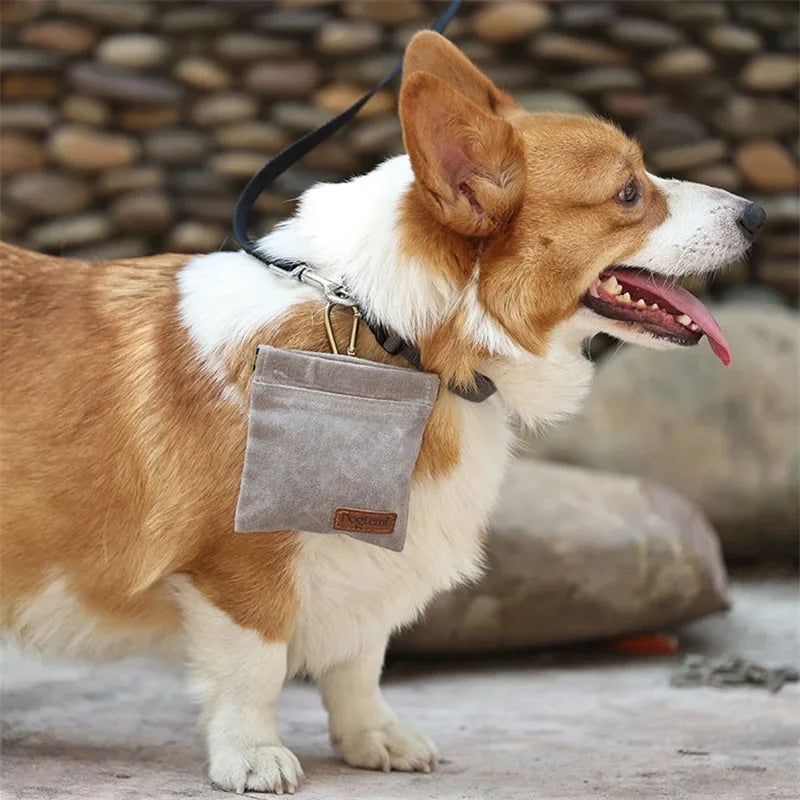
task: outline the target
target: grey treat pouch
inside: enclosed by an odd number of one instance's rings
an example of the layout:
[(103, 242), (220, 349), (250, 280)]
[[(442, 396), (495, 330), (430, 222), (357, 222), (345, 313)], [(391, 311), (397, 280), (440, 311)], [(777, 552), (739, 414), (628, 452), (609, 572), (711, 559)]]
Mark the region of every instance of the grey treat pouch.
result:
[(397, 551), (403, 550), (407, 526), (411, 478), (421, 444), (422, 436), (438, 391), (438, 375), (390, 366), (346, 356), (259, 346), (252, 381), (246, 453), (235, 520), (236, 532), (299, 530), (320, 533), (345, 533), (351, 537)]

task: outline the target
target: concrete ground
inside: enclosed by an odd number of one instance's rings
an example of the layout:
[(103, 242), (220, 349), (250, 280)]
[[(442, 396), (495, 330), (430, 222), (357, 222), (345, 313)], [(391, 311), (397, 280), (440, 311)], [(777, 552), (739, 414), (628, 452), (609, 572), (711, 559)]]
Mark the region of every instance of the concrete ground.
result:
[[(325, 731), (325, 715), (313, 687), (293, 682), (281, 695), (280, 714), (283, 738), (303, 762), (308, 777), (300, 795), (310, 799), (425, 800), (653, 800), (796, 800), (800, 795), (800, 690), (796, 683), (771, 696), (764, 688), (673, 688), (668, 684), (672, 658), (612, 657), (575, 652), (440, 664), (402, 662), (391, 665), (386, 674), (386, 695), (399, 713), (437, 740), (443, 765), (434, 774), (381, 774), (347, 768), (332, 757)], [(169, 798), (221, 798), (204, 778), (204, 753), (195, 710), (184, 691), (182, 676), (172, 668), (142, 658), (104, 666), (40, 664), (8, 650), (3, 658), (3, 748), (0, 796), (15, 799), (159, 800)], [(733, 612), (686, 626), (680, 633), (684, 652), (737, 653), (773, 666), (798, 663), (798, 593), (795, 579), (735, 583)]]

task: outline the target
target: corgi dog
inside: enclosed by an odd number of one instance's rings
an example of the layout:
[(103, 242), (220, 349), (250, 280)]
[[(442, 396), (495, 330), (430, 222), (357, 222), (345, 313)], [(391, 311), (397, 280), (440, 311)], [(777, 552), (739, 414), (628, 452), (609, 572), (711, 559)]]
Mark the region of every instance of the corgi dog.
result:
[[(303, 780), (301, 765), (278, 735), (274, 707), (286, 677), (305, 674), (317, 683), (328, 713), (331, 743), (347, 764), (370, 769), (430, 772), (438, 763), (435, 744), (400, 719), (383, 699), (379, 684), (387, 641), (393, 631), (416, 620), (431, 597), (481, 574), (484, 530), (509, 458), (514, 418), (536, 429), (575, 414), (589, 390), (593, 368), (581, 345), (597, 332), (654, 348), (692, 347), (704, 336), (723, 363), (731, 358), (723, 334), (701, 302), (673, 282), (682, 276), (709, 272), (745, 254), (765, 221), (762, 208), (723, 190), (649, 175), (639, 146), (612, 124), (595, 117), (526, 112), (438, 33), (422, 32), (407, 47), (399, 108), (407, 152), (346, 183), (315, 185), (302, 196), (296, 214), (259, 241), (271, 257), (300, 260), (347, 286), (367, 316), (419, 347), (422, 369), (440, 375), (441, 383), (414, 470), (405, 548), (394, 553), (348, 537), (293, 531), (234, 534), (233, 523), (245, 448), (252, 360), (256, 345), (328, 352), (322, 317), (325, 300), (315, 288), (277, 276), (245, 252), (159, 256), (94, 264), (2, 246), (2, 618), (4, 629), (24, 646), (45, 654), (106, 659), (146, 648), (184, 657), (202, 702), (211, 781), (223, 790), (292, 793)], [(447, 387), (469, 384), (476, 372), (492, 379), (498, 391), (483, 402), (470, 402)], [(410, 369), (410, 363), (381, 349), (365, 326), (359, 334), (359, 356)], [(334, 315), (339, 341), (347, 339), (350, 315)]]

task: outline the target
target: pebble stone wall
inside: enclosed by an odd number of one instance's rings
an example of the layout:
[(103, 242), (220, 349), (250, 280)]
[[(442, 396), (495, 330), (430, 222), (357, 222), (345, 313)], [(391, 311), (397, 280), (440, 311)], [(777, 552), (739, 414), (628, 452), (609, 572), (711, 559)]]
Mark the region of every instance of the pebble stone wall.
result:
[[(443, 3), (415, 0), (347, 2), (292, 0), (278, 2), (135, 0), (2, 0), (0, 145), (2, 238), (37, 250), (98, 260), (168, 251), (197, 252), (231, 246), (230, 217), (239, 189), (270, 155), (348, 105), (389, 70), (413, 33), (440, 13)], [(763, 0), (670, 2), (467, 2), (448, 33), (500, 86), (512, 91), (526, 108), (605, 114), (641, 140), (653, 171), (717, 185), (755, 198), (767, 208), (770, 223), (750, 265), (734, 267), (721, 282), (763, 280), (794, 300), (798, 293), (798, 3)], [(348, 129), (310, 155), (260, 200), (254, 228), (265, 230), (292, 211), (292, 199), (314, 181), (337, 179), (364, 171), (402, 148), (394, 90), (381, 92)]]

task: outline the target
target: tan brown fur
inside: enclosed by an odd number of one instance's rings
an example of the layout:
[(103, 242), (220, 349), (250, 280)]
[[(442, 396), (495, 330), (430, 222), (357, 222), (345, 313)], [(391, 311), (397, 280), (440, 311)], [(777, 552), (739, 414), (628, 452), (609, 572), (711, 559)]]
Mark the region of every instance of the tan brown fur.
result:
[(449, 41), (441, 36), (429, 31), (422, 31), (414, 37), (405, 54), (403, 64), (403, 74), (404, 80), (417, 72), (423, 71), (438, 76), (459, 92), (466, 98), (484, 111), (494, 113), (511, 112), (518, 108), (516, 101), (509, 95), (499, 89), (460, 51)]
[[(473, 267), (481, 246), (479, 241), (458, 235), (440, 224), (427, 212), (426, 207), (418, 195), (418, 188), (415, 183), (402, 202), (399, 224), (403, 251), (409, 259), (426, 264), (444, 274), (455, 288), (462, 289), (471, 281)], [(418, 343), (423, 368), (438, 373), (445, 382), (469, 388), (481, 363), (488, 355), (486, 350), (475, 345), (470, 338), (463, 309), (456, 309), (454, 313), (442, 321), (429, 333), (421, 337)]]
[(188, 257), (172, 255), (96, 265), (44, 256), (3, 245), (0, 249), (3, 321), (2, 359), (3, 413), (2, 422), (3, 488), (1, 569), (3, 619), (9, 625), (19, 602), (36, 594), (54, 574), (64, 575), (80, 600), (110, 624), (121, 623), (169, 629), (178, 626), (177, 615), (163, 590), (163, 578), (175, 572), (187, 572), (212, 600), (241, 624), (256, 628), (267, 638), (286, 639), (290, 632), (295, 599), (290, 564), (296, 544), (292, 534), (233, 535), (232, 525), (246, 437), (245, 414), (220, 398), (220, 388), (203, 372), (177, 316), (175, 274)]

